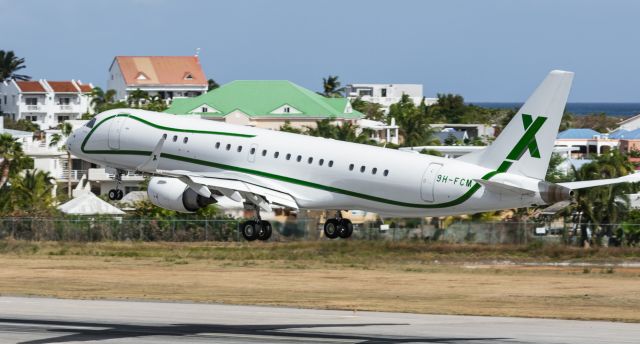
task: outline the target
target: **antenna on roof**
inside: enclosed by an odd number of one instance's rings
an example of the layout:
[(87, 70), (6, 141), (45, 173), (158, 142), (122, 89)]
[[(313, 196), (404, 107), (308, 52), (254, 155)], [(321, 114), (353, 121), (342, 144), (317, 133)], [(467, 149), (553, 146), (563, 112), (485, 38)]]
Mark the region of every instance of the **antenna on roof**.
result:
[(196, 48), (196, 50), (195, 57), (199, 57), (199, 54), (201, 49), (200, 48)]

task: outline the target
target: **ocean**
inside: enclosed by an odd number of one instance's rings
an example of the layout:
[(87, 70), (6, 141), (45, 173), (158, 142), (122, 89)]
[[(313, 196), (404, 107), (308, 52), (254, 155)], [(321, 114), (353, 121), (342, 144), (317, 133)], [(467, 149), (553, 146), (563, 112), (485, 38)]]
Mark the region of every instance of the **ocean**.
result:
[[(575, 115), (584, 115), (605, 113), (606, 115), (613, 116), (619, 116), (626, 117), (640, 114), (640, 103), (567, 103), (567, 111), (568, 111)], [(504, 109), (519, 108), (523, 103), (496, 102), (475, 102), (470, 104), (472, 104), (483, 107), (490, 108), (506, 108)]]

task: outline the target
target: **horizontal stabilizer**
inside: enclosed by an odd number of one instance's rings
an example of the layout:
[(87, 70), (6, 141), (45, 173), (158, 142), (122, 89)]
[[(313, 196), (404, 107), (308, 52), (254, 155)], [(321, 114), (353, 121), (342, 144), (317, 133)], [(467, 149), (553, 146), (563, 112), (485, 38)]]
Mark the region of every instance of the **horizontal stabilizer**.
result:
[(640, 173), (634, 173), (622, 177), (616, 178), (595, 180), (558, 183), (560, 185), (572, 189), (572, 190), (585, 188), (615, 184), (629, 182), (640, 182)]
[(505, 193), (510, 193), (516, 195), (533, 195), (537, 192), (530, 190), (526, 189), (503, 183), (499, 182), (481, 179), (474, 179), (474, 181), (478, 183), (484, 187), (491, 192), (504, 194)]

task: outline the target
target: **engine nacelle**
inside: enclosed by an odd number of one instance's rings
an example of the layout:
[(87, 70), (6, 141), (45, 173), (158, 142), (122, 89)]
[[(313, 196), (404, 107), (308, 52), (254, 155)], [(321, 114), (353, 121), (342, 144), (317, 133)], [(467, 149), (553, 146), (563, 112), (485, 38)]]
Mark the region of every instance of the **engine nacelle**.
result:
[(206, 198), (198, 194), (186, 184), (177, 178), (163, 177), (152, 177), (149, 183), (147, 193), (150, 201), (155, 205), (163, 208), (185, 213), (192, 213), (213, 203), (217, 202), (215, 198)]

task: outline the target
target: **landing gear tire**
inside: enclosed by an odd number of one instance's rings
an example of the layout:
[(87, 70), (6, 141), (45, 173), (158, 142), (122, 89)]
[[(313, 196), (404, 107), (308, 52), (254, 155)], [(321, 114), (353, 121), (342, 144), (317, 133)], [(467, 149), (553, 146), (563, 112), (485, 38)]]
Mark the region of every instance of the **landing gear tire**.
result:
[(267, 221), (263, 220), (260, 222), (261, 224), (257, 230), (257, 239), (262, 241), (266, 241), (271, 237), (272, 233), (272, 227), (270, 223)]
[(247, 221), (240, 224), (240, 230), (243, 237), (248, 241), (253, 241), (257, 239), (258, 239), (259, 232), (257, 224), (257, 222), (252, 220), (251, 221)]
[(325, 222), (324, 227), (324, 233), (326, 237), (330, 239), (334, 239), (338, 237), (341, 230), (340, 227), (341, 227), (340, 222), (336, 219), (329, 219)]
[(338, 236), (345, 239), (350, 237), (352, 235), (353, 231), (353, 225), (351, 221), (347, 219), (340, 219), (339, 222), (339, 227)]
[(109, 199), (113, 201), (114, 200), (120, 200), (123, 198), (124, 194), (122, 190), (116, 189), (111, 189), (110, 191), (109, 189), (108, 195)]

